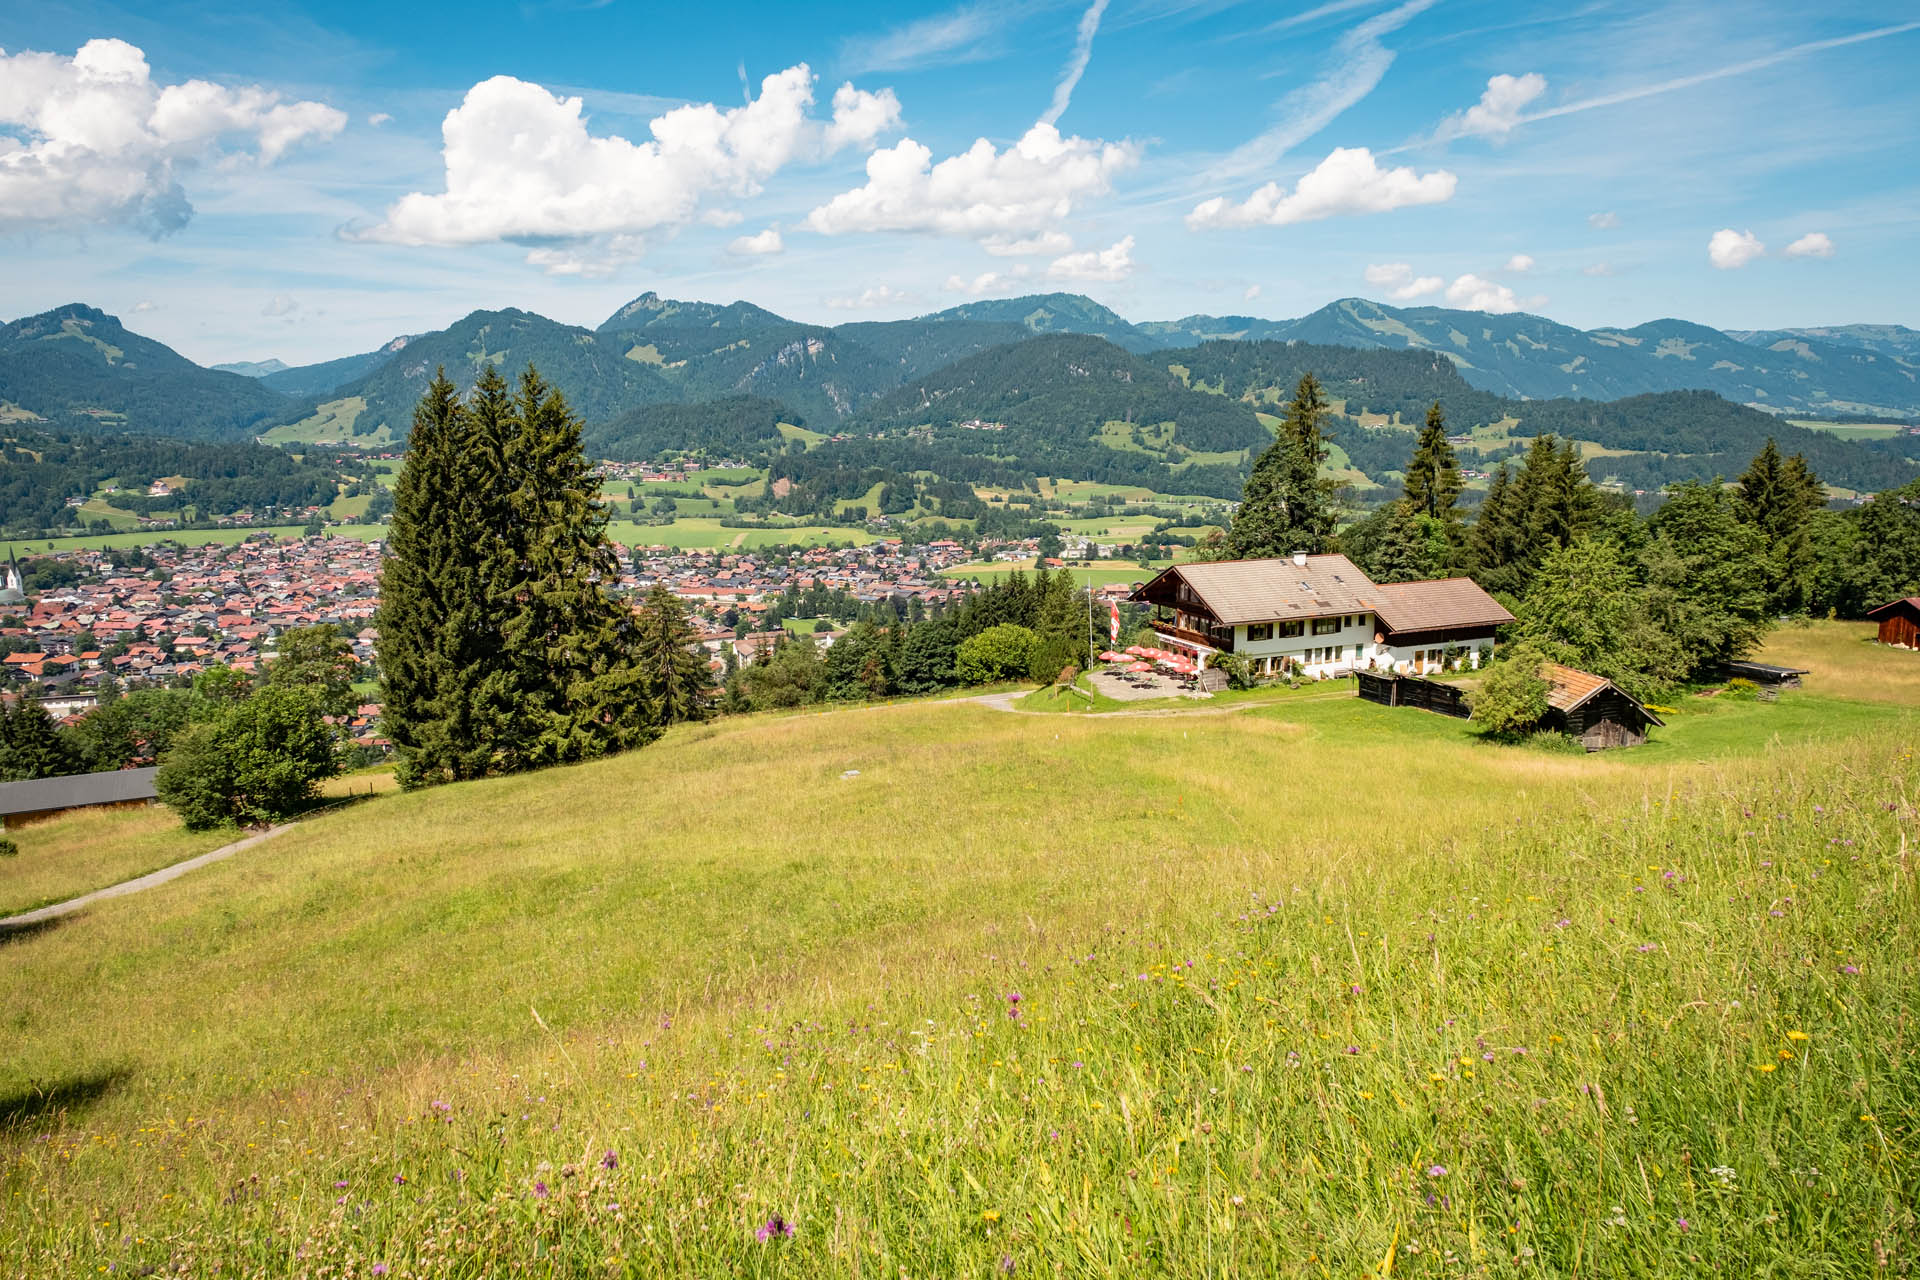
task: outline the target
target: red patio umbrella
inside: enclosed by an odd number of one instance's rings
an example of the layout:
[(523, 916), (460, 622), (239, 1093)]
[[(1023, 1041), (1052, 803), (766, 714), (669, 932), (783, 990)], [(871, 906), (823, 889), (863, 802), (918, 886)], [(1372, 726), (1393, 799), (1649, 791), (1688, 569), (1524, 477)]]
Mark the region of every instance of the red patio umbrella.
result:
[(1153, 651), (1145, 647), (1137, 645), (1127, 647), (1124, 651), (1127, 654), (1139, 656), (1150, 656)]
[(1152, 664), (1145, 662), (1135, 662), (1127, 666), (1125, 670), (1129, 672), (1144, 673), (1152, 671)]
[(1105, 662), (1122, 662), (1126, 660), (1127, 654), (1110, 651), (1105, 651), (1098, 655), (1100, 661)]

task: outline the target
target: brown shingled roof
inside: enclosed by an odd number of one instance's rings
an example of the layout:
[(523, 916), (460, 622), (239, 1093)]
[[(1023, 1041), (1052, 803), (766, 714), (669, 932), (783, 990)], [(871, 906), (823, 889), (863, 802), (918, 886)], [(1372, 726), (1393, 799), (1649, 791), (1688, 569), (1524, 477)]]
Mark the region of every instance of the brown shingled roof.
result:
[(1611, 687), (1641, 710), (1652, 724), (1665, 725), (1662, 720), (1637, 700), (1604, 677), (1559, 664), (1548, 662), (1541, 665), (1539, 676), (1549, 684), (1548, 702), (1550, 706), (1564, 713), (1569, 713), (1599, 693)]
[(1514, 616), (1470, 578), (1455, 578), (1379, 585), (1380, 602), (1377, 607), (1381, 618), (1393, 632), (1410, 632), (1456, 627), (1506, 625), (1515, 621)]
[(1163, 572), (1183, 578), (1224, 625), (1374, 611), (1378, 588), (1344, 555), (1312, 555), (1302, 567), (1288, 558), (1182, 563)]

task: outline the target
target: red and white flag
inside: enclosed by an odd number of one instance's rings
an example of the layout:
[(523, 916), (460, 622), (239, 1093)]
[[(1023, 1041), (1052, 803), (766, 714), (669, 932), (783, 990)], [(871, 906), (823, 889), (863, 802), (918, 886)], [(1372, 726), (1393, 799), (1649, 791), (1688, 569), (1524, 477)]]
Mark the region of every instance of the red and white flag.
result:
[(1117, 644), (1120, 635), (1121, 623), (1117, 607), (1117, 603), (1110, 601), (1110, 622), (1109, 627), (1111, 643)]

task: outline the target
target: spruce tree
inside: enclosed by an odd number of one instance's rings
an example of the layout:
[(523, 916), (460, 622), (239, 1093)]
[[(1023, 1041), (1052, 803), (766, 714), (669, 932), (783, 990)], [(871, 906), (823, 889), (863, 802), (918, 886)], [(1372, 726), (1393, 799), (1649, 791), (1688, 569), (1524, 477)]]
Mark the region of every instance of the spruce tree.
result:
[(681, 601), (664, 584), (656, 583), (648, 592), (636, 615), (637, 628), (635, 652), (644, 676), (645, 695), (654, 720), (662, 725), (704, 719), (707, 713), (707, 695), (711, 687), (705, 650), (699, 647), (698, 638)]
[(1332, 485), (1320, 476), (1319, 469), (1327, 454), (1319, 423), (1327, 408), (1326, 397), (1312, 373), (1301, 376), (1273, 443), (1256, 460), (1228, 532), (1218, 549), (1227, 557), (1243, 559), (1283, 557), (1299, 549), (1312, 553), (1325, 550), (1331, 541), (1337, 519), (1331, 503)]
[(1443, 575), (1448, 548), (1444, 527), (1439, 520), (1419, 512), (1410, 503), (1403, 501), (1391, 504), (1388, 517), (1366, 565), (1368, 576), (1376, 582), (1391, 583), (1426, 580)]
[(28, 780), (79, 773), (82, 767), (80, 756), (40, 704), (23, 699), (11, 708), (0, 706), (0, 782)]
[(618, 577), (618, 562), (606, 535), (608, 512), (599, 499), (599, 477), (585, 457), (579, 422), (560, 393), (529, 367), (522, 376), (501, 454), (510, 486), (498, 508), (507, 526), (486, 569), (509, 663), (505, 679), (481, 684), (482, 706), (506, 712), (514, 765), (536, 765), (589, 759), (641, 743), (658, 734), (646, 697), (645, 675), (635, 658), (636, 626), (632, 609), (610, 592)]
[(1741, 522), (1756, 530), (1763, 539), (1770, 607), (1780, 613), (1797, 613), (1806, 610), (1815, 587), (1816, 557), (1811, 531), (1812, 518), (1826, 505), (1826, 490), (1801, 454), (1783, 459), (1774, 440), (1770, 437), (1736, 484), (1735, 510)]
[(1455, 507), (1463, 488), (1455, 451), (1447, 437), (1442, 406), (1436, 400), (1430, 407), (1405, 474), (1405, 498), (1415, 512), (1437, 519), (1450, 520), (1457, 518)]

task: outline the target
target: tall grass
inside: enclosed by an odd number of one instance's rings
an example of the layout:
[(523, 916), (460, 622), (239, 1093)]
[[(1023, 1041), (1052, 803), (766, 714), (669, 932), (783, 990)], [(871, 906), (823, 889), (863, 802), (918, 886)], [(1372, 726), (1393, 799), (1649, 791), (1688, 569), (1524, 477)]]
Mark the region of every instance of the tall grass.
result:
[(271, 857), (239, 860), (8, 948), (0, 1021), (14, 1038), (0, 1087), (7, 1128), (0, 1250), (17, 1276), (137, 1271), (222, 1276), (1272, 1274), (1870, 1275), (1913, 1267), (1920, 1088), (1911, 1004), (1920, 979), (1912, 720), (1890, 715), (1877, 735), (1697, 764), (1553, 757), (1481, 746), (1418, 713), (1308, 703), (1226, 717), (1086, 720), (925, 706), (677, 731), (661, 749), (586, 768), (375, 801), (280, 838)]

